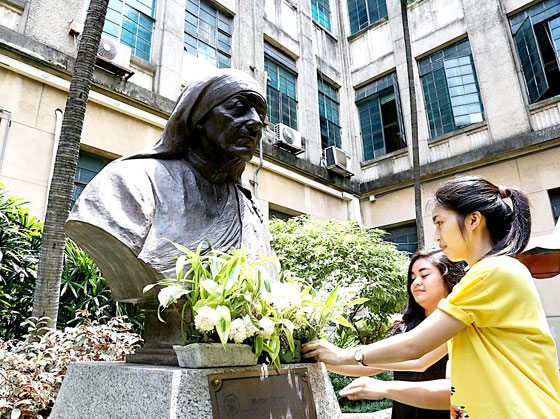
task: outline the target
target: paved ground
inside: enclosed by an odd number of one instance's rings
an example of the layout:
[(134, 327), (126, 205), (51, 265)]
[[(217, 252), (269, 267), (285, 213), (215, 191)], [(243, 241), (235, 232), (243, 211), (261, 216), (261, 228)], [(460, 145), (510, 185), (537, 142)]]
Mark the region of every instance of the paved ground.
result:
[(346, 413), (342, 415), (342, 419), (390, 419), (391, 417), (391, 408), (372, 413)]

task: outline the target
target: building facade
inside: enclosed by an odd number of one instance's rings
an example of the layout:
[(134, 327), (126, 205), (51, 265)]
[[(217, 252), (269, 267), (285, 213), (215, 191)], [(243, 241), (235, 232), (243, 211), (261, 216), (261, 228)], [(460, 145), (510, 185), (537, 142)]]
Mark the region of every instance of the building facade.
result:
[[(266, 215), (282, 217), (300, 214), (361, 221), (365, 226), (386, 228), (402, 250), (414, 251), (416, 244), (409, 91), (400, 0), (110, 0), (98, 62), (86, 117), (76, 181), (75, 196), (108, 161), (151, 146), (157, 139), (180, 91), (192, 76), (211, 67), (235, 67), (253, 75), (267, 92), (269, 125), (264, 136), (262, 159), (256, 156), (248, 166), (243, 180), (256, 194)], [(533, 208), (533, 235), (549, 234), (560, 214), (560, 0), (529, 1), (525, 0), (418, 0), (409, 5), (408, 12), (419, 125), (419, 140), (425, 232), (428, 244), (434, 231), (426, 204), (437, 185), (451, 176), (479, 173), (495, 183), (519, 187), (528, 193)], [(0, 0), (0, 180), (9, 190), (29, 201), (33, 212), (42, 218), (72, 66), (89, 0)]]

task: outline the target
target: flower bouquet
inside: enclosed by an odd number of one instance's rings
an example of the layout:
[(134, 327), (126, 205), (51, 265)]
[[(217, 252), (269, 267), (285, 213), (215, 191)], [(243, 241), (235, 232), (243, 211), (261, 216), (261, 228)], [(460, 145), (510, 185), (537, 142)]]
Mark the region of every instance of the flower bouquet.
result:
[(182, 319), (189, 309), (194, 322), (182, 322), (182, 332), (186, 344), (220, 344), (222, 352), (216, 355), (222, 362), (228, 360), (226, 353), (242, 343), (251, 346), (254, 362), (250, 362), (251, 357), (246, 357), (248, 363), (255, 364), (257, 357), (264, 356), (279, 369), (282, 360), (295, 362), (299, 361), (297, 354), (301, 343), (320, 336), (328, 324), (337, 323), (351, 328), (350, 323), (340, 315), (342, 306), (362, 304), (366, 298), (349, 302), (341, 301), (338, 286), (328, 294), (317, 292), (309, 285), (302, 289), (293, 278), (285, 277), (283, 282), (271, 282), (263, 264), (276, 262), (276, 258), (267, 258), (253, 261), (248, 258), (244, 249), (234, 249), (226, 253), (214, 250), (201, 255), (201, 246), (194, 252), (180, 245), (175, 245), (183, 253), (176, 261), (176, 278), (162, 280), (145, 288), (144, 293), (156, 285), (161, 286), (158, 296), (160, 305), (157, 313), (174, 304), (182, 304)]

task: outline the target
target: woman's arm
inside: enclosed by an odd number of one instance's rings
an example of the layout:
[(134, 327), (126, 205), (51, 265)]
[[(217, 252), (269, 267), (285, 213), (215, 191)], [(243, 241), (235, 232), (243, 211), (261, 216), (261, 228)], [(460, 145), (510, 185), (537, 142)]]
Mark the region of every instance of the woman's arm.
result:
[[(465, 328), (465, 324), (442, 311), (438, 309), (412, 331), (391, 337), (373, 344), (362, 347), (364, 364), (378, 366), (382, 364), (405, 361), (420, 358), (431, 351), (442, 345)], [(357, 348), (342, 349), (328, 345), (323, 341), (316, 341), (305, 344), (301, 353), (306, 357), (313, 357), (317, 360), (333, 365), (355, 365), (354, 355)]]
[(384, 371), (383, 369), (373, 368), (368, 366), (366, 367), (358, 365), (335, 365), (325, 364), (327, 370), (338, 374), (352, 377), (356, 377), (369, 376), (376, 375)]
[(348, 398), (352, 400), (363, 399), (377, 400), (387, 398), (409, 405), (425, 409), (442, 410), (450, 410), (450, 391), (451, 385), (449, 379), (443, 379), (417, 382), (399, 381), (383, 381), (368, 377), (362, 377), (357, 379), (340, 391), (340, 395)]
[(367, 366), (367, 367), (356, 365), (334, 365), (326, 364), (326, 368), (330, 371), (343, 375), (354, 377), (369, 376), (376, 375), (385, 370), (402, 371), (423, 372), (446, 355), (447, 353), (447, 344), (444, 344), (429, 353), (418, 359), (394, 363), (383, 364)]
[(382, 370), (402, 371), (423, 372), (442, 358), (447, 354), (447, 344), (445, 343), (432, 351), (426, 354), (420, 358), (411, 360), (391, 363), (367, 365), (369, 367), (378, 368)]

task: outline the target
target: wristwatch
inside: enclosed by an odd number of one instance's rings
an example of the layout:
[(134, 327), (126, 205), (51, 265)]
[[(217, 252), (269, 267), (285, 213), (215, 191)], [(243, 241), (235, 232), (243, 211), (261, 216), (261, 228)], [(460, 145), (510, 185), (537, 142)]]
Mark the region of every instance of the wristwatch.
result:
[(364, 357), (364, 355), (361, 348), (359, 348), (355, 351), (354, 356), (354, 358), (357, 363), (363, 366), (366, 366), (363, 361)]

